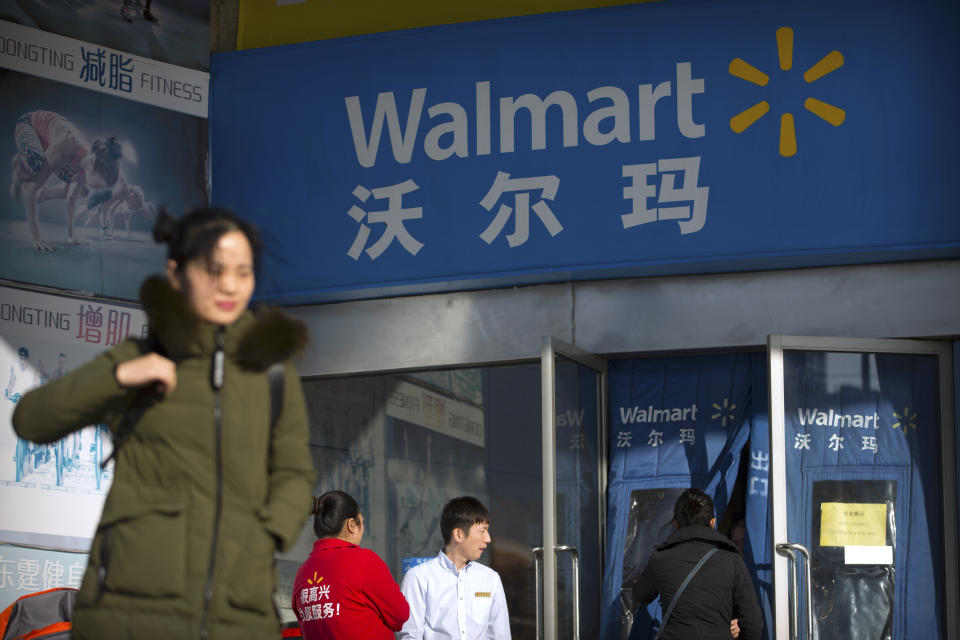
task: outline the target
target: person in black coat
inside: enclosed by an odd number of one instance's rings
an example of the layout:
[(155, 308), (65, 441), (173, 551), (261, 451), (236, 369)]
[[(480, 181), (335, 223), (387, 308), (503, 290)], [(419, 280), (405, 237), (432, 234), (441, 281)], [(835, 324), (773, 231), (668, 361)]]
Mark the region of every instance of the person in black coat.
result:
[(699, 489), (687, 489), (678, 499), (674, 508), (674, 532), (665, 543), (656, 546), (646, 566), (633, 586), (634, 601), (645, 605), (660, 595), (663, 612), (668, 609), (680, 585), (704, 555), (713, 548), (719, 549), (700, 569), (681, 593), (660, 638), (664, 640), (729, 640), (732, 636), (742, 640), (755, 640), (761, 638), (762, 618), (752, 582), (742, 558), (733, 542), (715, 530), (714, 506), (710, 497)]

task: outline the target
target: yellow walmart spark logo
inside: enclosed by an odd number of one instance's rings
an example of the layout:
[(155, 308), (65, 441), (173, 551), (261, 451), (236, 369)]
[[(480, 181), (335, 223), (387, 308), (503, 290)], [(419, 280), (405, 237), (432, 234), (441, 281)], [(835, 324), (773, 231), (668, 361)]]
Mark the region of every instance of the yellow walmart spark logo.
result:
[[(845, 63), (842, 55), (839, 51), (833, 50), (802, 74), (806, 83), (812, 83), (841, 67)], [(791, 157), (797, 153), (797, 141), (793, 113), (786, 112), (781, 115), (779, 145), (779, 154), (784, 157)], [(769, 104), (765, 99), (731, 118), (730, 123), (731, 129), (739, 135), (766, 114), (771, 109)], [(804, 103), (804, 108), (834, 126), (839, 126), (844, 122), (846, 114), (844, 110), (809, 96)], [(768, 75), (740, 58), (736, 58), (729, 64), (729, 71), (731, 75), (763, 87), (767, 85), (770, 79)], [(776, 33), (779, 64), (781, 71), (790, 71), (793, 66), (793, 30), (788, 27), (781, 27)]]
[(316, 571), (315, 571), (312, 578), (308, 578), (307, 583), (311, 585), (318, 584), (323, 581), (323, 577), (321, 576), (318, 580), (317, 573)]
[(905, 407), (902, 414), (895, 411), (892, 413), (897, 420), (898, 421), (891, 425), (893, 429), (902, 429), (905, 435), (908, 433), (908, 428), (917, 429), (915, 421), (918, 415), (916, 411), (911, 411), (910, 407)]
[(721, 403), (712, 403), (713, 408), (718, 411), (711, 416), (712, 419), (721, 419), (721, 425), (725, 427), (727, 424), (728, 420), (732, 422), (735, 417), (734, 411), (738, 405), (730, 403), (728, 398), (724, 398)]

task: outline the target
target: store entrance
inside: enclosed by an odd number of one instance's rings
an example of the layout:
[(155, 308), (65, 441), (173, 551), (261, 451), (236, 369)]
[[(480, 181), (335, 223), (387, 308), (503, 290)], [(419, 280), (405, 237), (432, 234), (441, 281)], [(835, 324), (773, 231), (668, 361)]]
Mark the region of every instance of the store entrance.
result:
[(947, 343), (895, 340), (857, 340), (771, 336), (769, 343), (771, 402), (770, 476), (775, 616), (775, 639), (862, 640), (957, 637), (956, 481), (951, 350)]
[(719, 530), (739, 543), (765, 616), (765, 637), (783, 639), (885, 640), (912, 637), (956, 637), (957, 629), (956, 477), (951, 344), (921, 341), (813, 339), (773, 336), (767, 353), (657, 356), (609, 361), (609, 476), (602, 637), (621, 640), (654, 637), (663, 608), (633, 601), (631, 586), (644, 567), (653, 547), (672, 533), (672, 507), (678, 495), (689, 486), (704, 488), (714, 499)]
[[(956, 515), (950, 346), (932, 342), (771, 339), (769, 351), (601, 359), (548, 337), (537, 361), (303, 381), (311, 420), (311, 449), (319, 475), (316, 492), (339, 488), (357, 497), (368, 523), (365, 544), (383, 556), (398, 583), (407, 569), (440, 551), (439, 513), (446, 500), (459, 495), (475, 495), (490, 508), (493, 542), (481, 560), (499, 572), (506, 592), (514, 639), (646, 638), (658, 628), (658, 603), (645, 607), (631, 600), (630, 586), (653, 546), (670, 534), (673, 501), (682, 489), (695, 485), (714, 495), (720, 532), (742, 539), (744, 559), (755, 581), (769, 638), (903, 638), (907, 629), (924, 629), (924, 637), (954, 637), (956, 629), (956, 561)], [(289, 582), (313, 541), (307, 531), (297, 549), (280, 560), (281, 579)]]
[(543, 543), (533, 549), (538, 610), (537, 639), (577, 640), (599, 637), (602, 564), (602, 539), (606, 469), (604, 448), (606, 383), (607, 364), (605, 360), (555, 338), (543, 338), (541, 353), (541, 411), (543, 475)]
[(732, 537), (738, 532), (747, 566), (763, 587), (762, 560), (767, 497), (765, 486), (755, 474), (764, 473), (767, 463), (761, 445), (755, 444), (767, 430), (764, 354), (758, 353), (687, 354), (611, 359), (608, 364), (609, 410), (609, 475), (601, 638), (618, 640), (654, 638), (663, 615), (659, 599), (646, 603), (635, 600), (633, 585), (641, 574), (655, 545), (666, 541), (673, 532), (673, 503), (686, 488), (701, 488), (713, 497), (719, 531)]
[[(478, 498), (490, 511), (492, 542), (479, 561), (498, 571), (506, 594), (512, 635), (517, 640), (575, 640), (598, 637), (603, 499), (603, 390), (604, 361), (553, 338), (543, 339), (541, 361), (345, 377), (302, 381), (311, 424), (310, 446), (319, 478), (314, 492), (342, 489), (356, 498), (365, 517), (366, 533), (362, 543), (383, 557), (398, 584), (408, 568), (435, 556), (444, 547), (438, 519), (446, 501), (465, 494)], [(281, 602), (286, 605), (297, 566), (308, 556), (313, 535), (308, 527), (294, 549), (278, 560)]]

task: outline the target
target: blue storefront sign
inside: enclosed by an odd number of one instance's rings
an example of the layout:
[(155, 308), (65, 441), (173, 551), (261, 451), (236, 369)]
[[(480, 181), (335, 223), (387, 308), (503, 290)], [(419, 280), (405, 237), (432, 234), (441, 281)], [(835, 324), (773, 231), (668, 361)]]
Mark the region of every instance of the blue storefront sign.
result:
[(954, 213), (950, 154), (958, 142), (957, 107), (958, 50), (952, 43), (960, 17), (956, 3), (934, 0), (909, 3), (716, 1), (696, 3), (677, 1), (439, 27), (217, 55), (212, 62), (211, 140), (214, 202), (243, 212), (284, 244), (268, 263), (261, 294), (296, 301), (589, 278), (960, 256), (960, 219)]

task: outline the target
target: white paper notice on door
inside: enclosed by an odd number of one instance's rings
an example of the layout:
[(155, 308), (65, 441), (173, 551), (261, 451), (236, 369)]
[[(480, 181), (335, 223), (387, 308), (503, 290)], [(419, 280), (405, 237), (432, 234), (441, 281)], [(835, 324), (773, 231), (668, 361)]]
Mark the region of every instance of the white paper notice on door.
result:
[(851, 546), (844, 546), (844, 562), (848, 565), (893, 565), (893, 546)]

